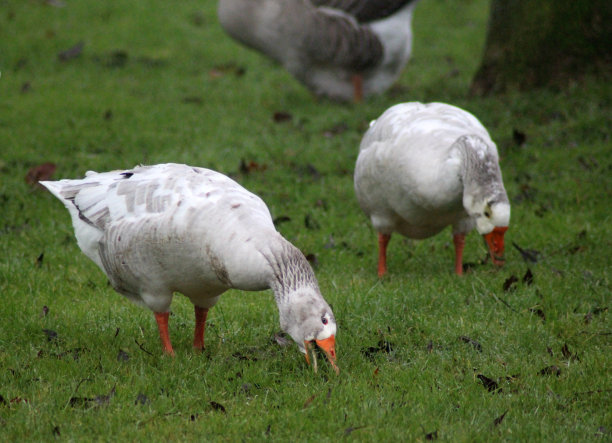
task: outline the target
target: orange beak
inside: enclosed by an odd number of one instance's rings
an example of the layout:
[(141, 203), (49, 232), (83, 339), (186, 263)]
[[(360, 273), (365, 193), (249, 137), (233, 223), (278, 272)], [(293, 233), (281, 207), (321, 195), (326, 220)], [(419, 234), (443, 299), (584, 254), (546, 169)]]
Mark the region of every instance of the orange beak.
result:
[[(323, 350), (327, 357), (331, 365), (334, 369), (337, 374), (339, 374), (339, 369), (336, 363), (335, 341), (335, 337), (333, 335), (323, 340), (315, 340), (316, 344)], [(315, 351), (314, 347), (312, 346), (312, 342), (305, 341), (304, 344), (305, 344), (306, 352), (305, 356), (308, 364), (311, 364), (310, 355), (312, 355), (312, 363), (315, 373), (317, 370), (317, 363)]]
[(494, 264), (498, 266), (502, 266), (505, 262), (503, 257), (504, 249), (504, 235), (508, 228), (509, 227), (495, 227), (491, 232), (483, 236), (487, 244), (489, 249), (490, 255)]

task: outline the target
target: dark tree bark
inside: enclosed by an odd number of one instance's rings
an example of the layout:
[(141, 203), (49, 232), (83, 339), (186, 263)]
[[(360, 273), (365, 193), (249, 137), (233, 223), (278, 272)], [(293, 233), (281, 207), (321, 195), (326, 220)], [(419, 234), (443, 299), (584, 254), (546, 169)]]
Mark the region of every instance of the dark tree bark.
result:
[(526, 89), (545, 86), (562, 86), (574, 79), (579, 79), (586, 74), (599, 73), (610, 77), (612, 70), (612, 0), (492, 0), (486, 45), (481, 65), (472, 82), (471, 93), (482, 95), (499, 92), (509, 89)]

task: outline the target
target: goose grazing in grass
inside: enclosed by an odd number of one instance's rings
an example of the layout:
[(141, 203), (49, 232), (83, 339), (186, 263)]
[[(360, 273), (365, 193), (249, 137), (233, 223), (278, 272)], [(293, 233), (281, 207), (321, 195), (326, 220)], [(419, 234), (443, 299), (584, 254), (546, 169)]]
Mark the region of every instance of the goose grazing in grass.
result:
[(417, 0), (219, 0), (218, 15), (222, 27), (230, 36), (245, 45), (263, 53), (278, 62), (316, 95), (343, 101), (361, 101), (363, 97), (382, 93), (396, 80), (411, 55), (412, 40), (411, 19)]
[(164, 351), (174, 356), (168, 332), (169, 309), (174, 292), (180, 292), (190, 299), (195, 308), (194, 348), (203, 350), (205, 324), (208, 311), (215, 304), (222, 293), (231, 288), (254, 291), (272, 288), (279, 311), (281, 328), (292, 337), (316, 368), (314, 341), (322, 349), (337, 373), (335, 346), (336, 323), (332, 310), (321, 295), (315, 275), (303, 254), (276, 231), (267, 207), (262, 200), (226, 176), (211, 170), (179, 164), (159, 164), (103, 173), (87, 172), (84, 179), (40, 182), (65, 204), (71, 215), (79, 247), (108, 277), (114, 289), (135, 302), (151, 309), (155, 314)]
[(474, 228), (485, 238), (493, 263), (503, 265), (504, 234), (508, 227), (510, 216), (510, 204), (503, 184), (496, 146), (483, 126), (472, 114), (448, 104), (411, 102), (396, 105), (388, 109), (376, 120), (372, 122), (361, 143), (354, 176), (354, 184), (358, 202), (378, 233), (379, 247), (378, 276), (386, 274), (386, 249), (392, 233), (397, 232), (409, 238), (422, 239), (435, 235), (447, 226), (452, 225), (455, 250), (455, 272), (460, 275), (463, 271), (462, 258), (466, 234)]

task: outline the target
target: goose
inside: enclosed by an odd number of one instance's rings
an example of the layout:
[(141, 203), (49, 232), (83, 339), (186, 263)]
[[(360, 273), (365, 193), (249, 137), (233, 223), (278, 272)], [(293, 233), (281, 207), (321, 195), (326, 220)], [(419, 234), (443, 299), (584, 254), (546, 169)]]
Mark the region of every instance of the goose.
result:
[(396, 80), (410, 57), (412, 42), (411, 20), (417, 0), (220, 0), (218, 6), (218, 17), (222, 28), (230, 36), (239, 42), (266, 55), (283, 65), (286, 70), (315, 94), (340, 101), (360, 101), (365, 97), (382, 93)]
[(279, 312), (281, 328), (294, 340), (316, 371), (315, 342), (323, 351), (337, 373), (335, 344), (336, 322), (331, 309), (322, 296), (312, 269), (303, 254), (275, 229), (268, 207), (261, 199), (225, 175), (209, 169), (169, 163), (101, 173), (88, 171), (83, 179), (67, 179), (41, 182), (53, 195), (62, 201), (70, 213), (78, 245), (84, 254), (99, 266), (117, 292), (154, 312), (164, 352), (174, 356), (168, 330), (169, 311), (174, 292), (178, 292), (188, 297), (195, 307), (194, 349), (203, 350), (205, 323), (209, 309), (216, 304), (220, 295), (231, 287), (251, 292), (272, 288)]
[(475, 228), (486, 240), (493, 264), (503, 265), (504, 235), (509, 226), (510, 206), (502, 179), (497, 149), (483, 125), (471, 113), (449, 104), (409, 102), (395, 105), (386, 110), (378, 119), (372, 122), (362, 139), (354, 173), (354, 186), (358, 203), (371, 222), (378, 235), (379, 252), (378, 273), (380, 278), (387, 272), (386, 249), (392, 233), (397, 232), (409, 238), (420, 239), (431, 237), (451, 224), (455, 251), (455, 273), (461, 275), (463, 271), (462, 260), (466, 234)]

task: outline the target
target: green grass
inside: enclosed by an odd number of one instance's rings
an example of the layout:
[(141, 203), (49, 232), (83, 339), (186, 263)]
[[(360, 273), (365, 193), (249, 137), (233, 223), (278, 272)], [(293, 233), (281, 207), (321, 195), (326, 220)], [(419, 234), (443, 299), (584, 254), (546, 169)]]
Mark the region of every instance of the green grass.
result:
[[(612, 430), (611, 397), (610, 279), (612, 164), (610, 131), (612, 94), (610, 82), (590, 78), (563, 91), (541, 90), (487, 98), (468, 97), (467, 91), (483, 50), (488, 1), (427, 0), (416, 9), (414, 56), (397, 85), (384, 95), (361, 105), (343, 105), (315, 99), (280, 67), (226, 38), (216, 21), (215, 2), (68, 1), (59, 9), (34, 0), (0, 2), (0, 441), (97, 440), (225, 440), (332, 441), (343, 437), (365, 441), (424, 441), (429, 437), (444, 441), (609, 441)], [(278, 230), (306, 253), (315, 254), (319, 283), (338, 320), (339, 377), (326, 365), (315, 375), (294, 346), (280, 347), (272, 338), (280, 328), (271, 293), (227, 292), (210, 314), (204, 355), (191, 351), (192, 305), (182, 296), (175, 297), (170, 327), (177, 358), (163, 358), (153, 315), (114, 293), (100, 271), (77, 248), (67, 210), (49, 194), (26, 184), (24, 177), (30, 168), (47, 161), (57, 164), (56, 178), (82, 176), (86, 170), (104, 170), (171, 161), (209, 167), (230, 175), (266, 200), (274, 217), (290, 217)], [(452, 274), (453, 254), (449, 231), (420, 243), (394, 236), (389, 247), (389, 274), (381, 282), (376, 276), (376, 235), (357, 206), (352, 187), (352, 173), (361, 137), (369, 121), (398, 101), (446, 101), (470, 110), (481, 119), (500, 148), (505, 183), (513, 205), (504, 269), (479, 264), (487, 251), (475, 232), (467, 238), (466, 260), (477, 265), (461, 279)], [(62, 63), (57, 54), (83, 41), (82, 55)], [(511, 242), (539, 252), (537, 263), (526, 263)], [(500, 389), (490, 393), (478, 377), (479, 373), (495, 381)], [(272, 118), (277, 111), (290, 112), (292, 120), (279, 123)], [(257, 162), (260, 170), (242, 172), (240, 162)], [(514, 129), (527, 135), (522, 147), (513, 142)], [(513, 275), (519, 281), (504, 289)], [(44, 329), (57, 333), (50, 341)], [(530, 269), (534, 280), (523, 279)]]

